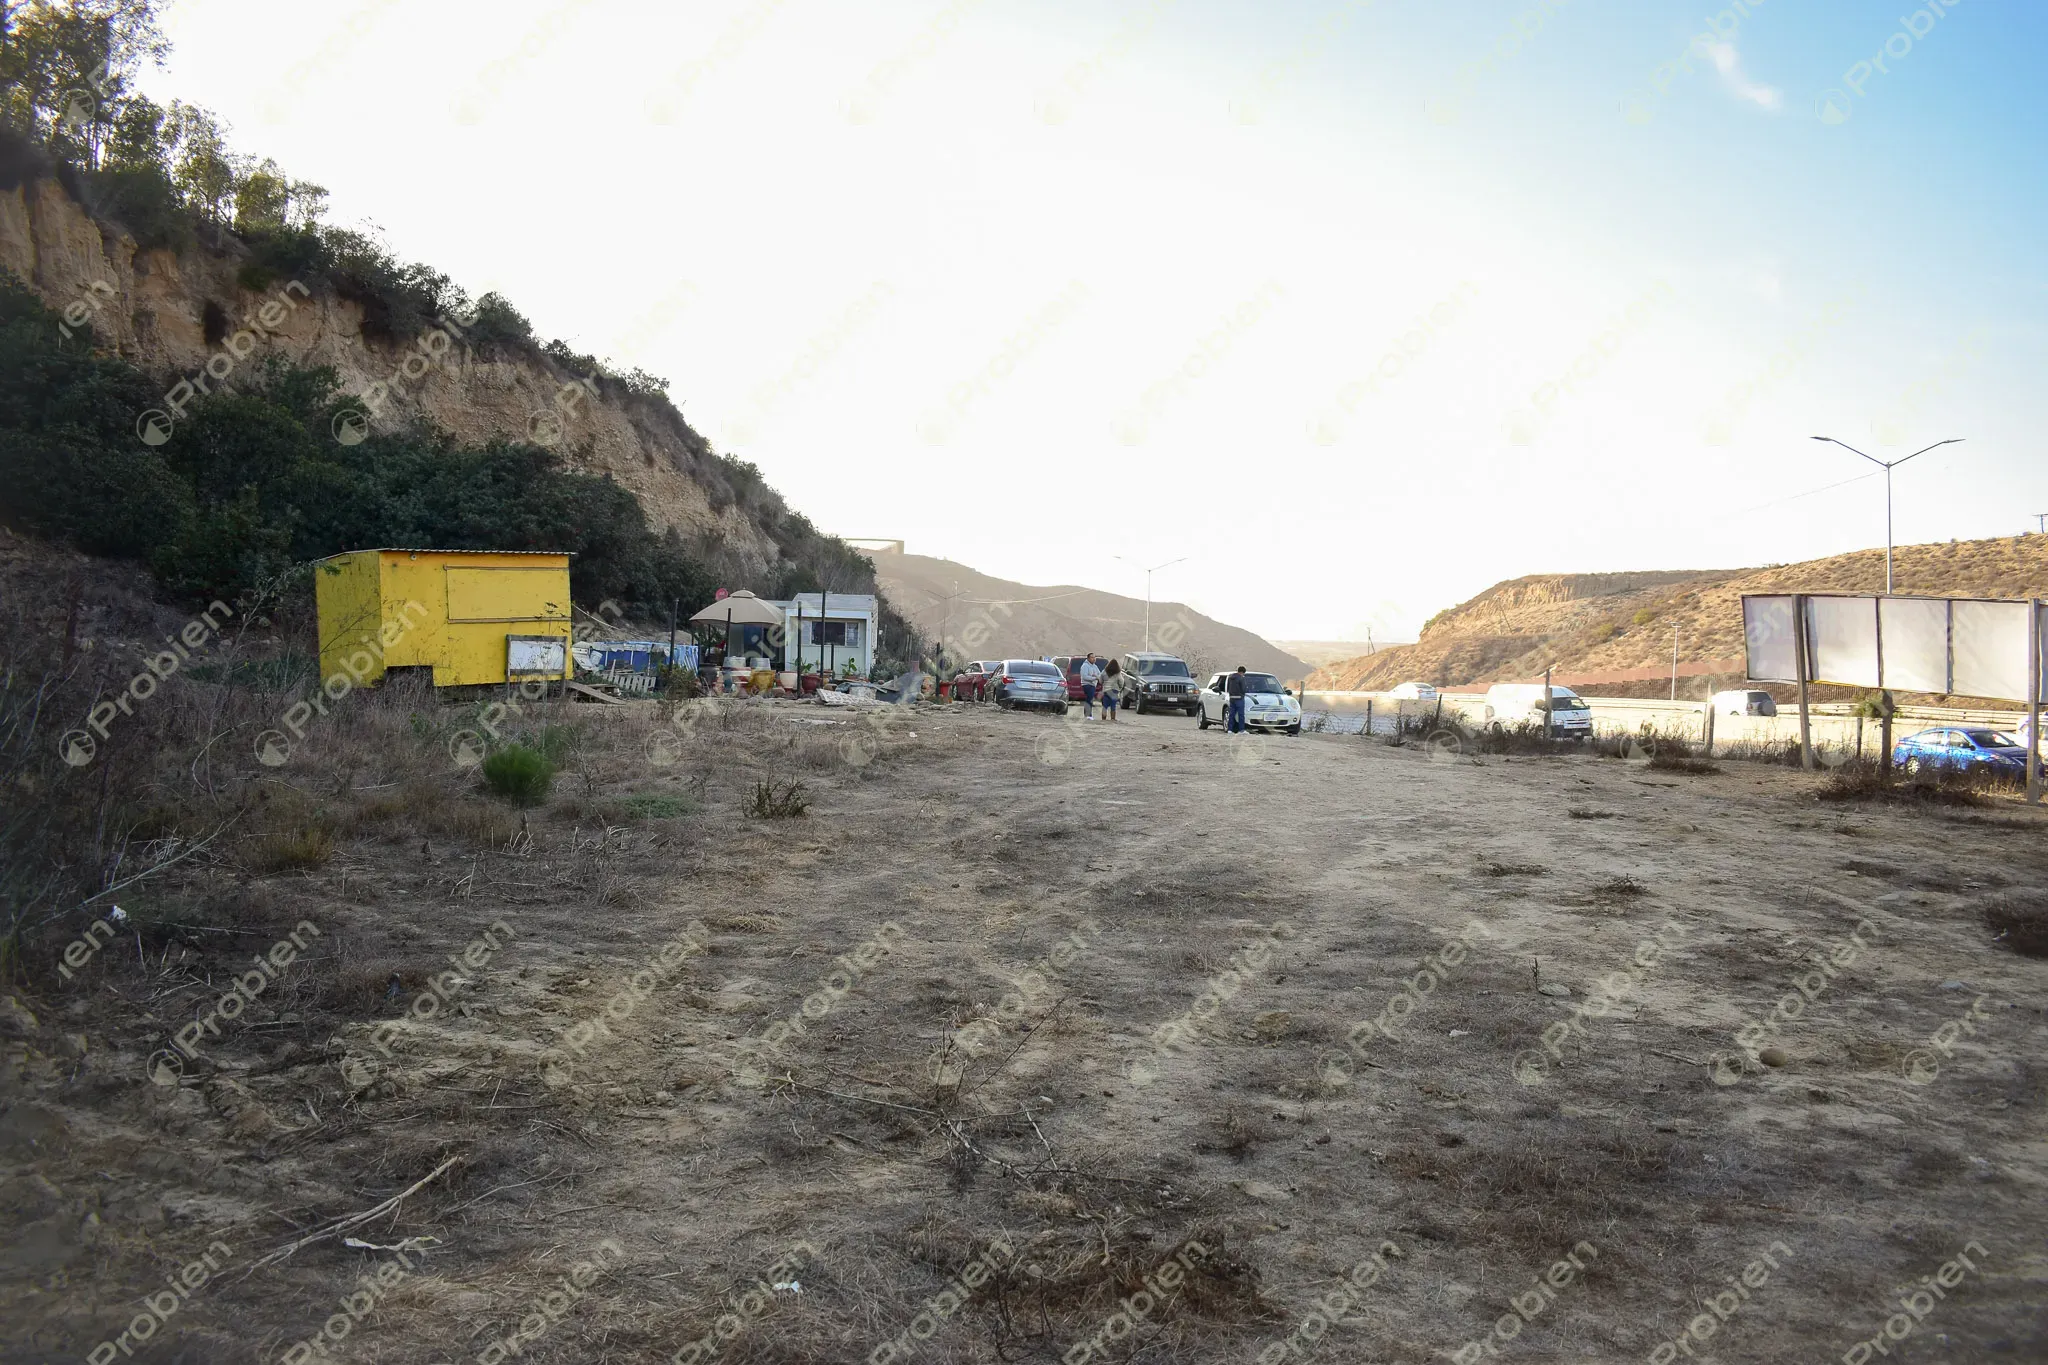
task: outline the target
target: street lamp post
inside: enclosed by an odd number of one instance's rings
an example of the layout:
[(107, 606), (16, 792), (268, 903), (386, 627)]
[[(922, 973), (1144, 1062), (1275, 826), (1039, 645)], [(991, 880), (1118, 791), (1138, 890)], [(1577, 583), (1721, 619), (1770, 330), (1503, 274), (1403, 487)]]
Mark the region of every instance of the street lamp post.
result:
[(1151, 600), (1151, 577), (1153, 573), (1186, 561), (1188, 556), (1147, 568), (1138, 565), (1124, 556), (1118, 555), (1114, 557), (1121, 561), (1143, 569), (1146, 575), (1146, 599), (1144, 633), (1144, 650), (1150, 652), (1149, 615)]
[(1893, 594), (1893, 548), (1892, 487), (1891, 472), (1894, 467), (1940, 446), (1959, 442), (1965, 438), (1953, 438), (1942, 441), (1894, 461), (1889, 462), (1881, 461), (1835, 438), (1815, 435), (1814, 440), (1838, 444), (1885, 470), (1887, 511), (1886, 574), (1886, 596)]

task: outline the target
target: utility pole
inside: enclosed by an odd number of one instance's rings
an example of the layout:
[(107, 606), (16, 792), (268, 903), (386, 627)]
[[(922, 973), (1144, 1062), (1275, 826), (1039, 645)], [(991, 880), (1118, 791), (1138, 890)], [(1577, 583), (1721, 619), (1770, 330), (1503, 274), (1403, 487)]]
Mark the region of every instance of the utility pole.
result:
[(1152, 597), (1151, 578), (1153, 573), (1186, 561), (1188, 556), (1148, 568), (1138, 565), (1124, 556), (1118, 555), (1113, 557), (1121, 561), (1143, 569), (1146, 575), (1146, 591), (1144, 629), (1144, 650), (1150, 652), (1149, 614)]
[(1674, 641), (1672, 663), (1671, 701), (1675, 702), (1677, 677), (1679, 662), (1679, 630), (1674, 626)]
[(1887, 511), (1886, 520), (1886, 596), (1893, 594), (1893, 533), (1891, 472), (1893, 468), (1942, 445), (1961, 442), (1964, 438), (1950, 438), (1891, 462), (1881, 461), (1835, 438), (1815, 435), (1814, 440), (1838, 444), (1885, 470)]
[(2048, 513), (2035, 514), (2037, 518), (2037, 533), (2048, 533)]

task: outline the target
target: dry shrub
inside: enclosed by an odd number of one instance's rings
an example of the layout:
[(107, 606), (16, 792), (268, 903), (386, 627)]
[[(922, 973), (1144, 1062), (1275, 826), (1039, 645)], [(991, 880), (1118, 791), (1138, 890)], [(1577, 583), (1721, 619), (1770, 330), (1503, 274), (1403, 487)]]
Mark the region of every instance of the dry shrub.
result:
[(456, 838), (487, 847), (501, 844), (518, 833), (518, 819), (505, 810), (472, 801), (449, 800), (438, 803), (422, 814), (420, 827), (427, 833)]
[(1692, 758), (1660, 750), (1649, 759), (1648, 767), (1654, 771), (1679, 773), (1693, 775), (1711, 775), (1721, 771), (1718, 764), (1710, 761)]
[(2006, 892), (1988, 899), (1983, 906), (1984, 919), (1997, 941), (2023, 955), (2034, 957), (2048, 957), (2048, 893), (2035, 890)]
[(1910, 776), (1887, 770), (1877, 763), (1859, 760), (1845, 763), (1832, 772), (1817, 794), (1822, 801), (1879, 801), (1901, 805), (1978, 807), (1988, 805), (1993, 794), (2012, 790), (2010, 781), (1985, 774), (1943, 769), (1924, 771)]
[(293, 833), (276, 833), (258, 839), (244, 856), (244, 863), (250, 871), (261, 874), (324, 866), (332, 857), (336, 842), (331, 831), (323, 826), (315, 826)]
[(791, 819), (805, 816), (808, 811), (808, 798), (802, 782), (793, 782), (779, 788), (772, 781), (758, 781), (744, 809), (747, 815), (765, 819)]

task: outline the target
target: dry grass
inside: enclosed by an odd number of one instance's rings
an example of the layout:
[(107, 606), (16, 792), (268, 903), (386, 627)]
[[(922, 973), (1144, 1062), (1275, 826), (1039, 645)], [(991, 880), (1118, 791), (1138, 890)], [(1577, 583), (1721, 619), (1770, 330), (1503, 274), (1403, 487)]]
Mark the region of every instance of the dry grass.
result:
[(2006, 892), (1988, 899), (1983, 906), (1983, 916), (1995, 939), (2013, 951), (2029, 957), (2048, 957), (2048, 894), (2037, 890)]
[(322, 867), (331, 859), (335, 850), (335, 840), (331, 830), (315, 827), (292, 833), (271, 834), (256, 841), (244, 856), (244, 864), (252, 871), (260, 874)]
[(805, 816), (808, 812), (808, 799), (804, 785), (800, 782), (792, 782), (779, 788), (773, 781), (763, 780), (757, 782), (745, 809), (746, 815), (763, 819), (791, 819)]
[(1980, 807), (1993, 804), (1997, 797), (2013, 795), (2016, 789), (2009, 780), (1979, 773), (1940, 770), (1926, 771), (1909, 777), (1871, 762), (1851, 761), (1834, 770), (1817, 794), (1820, 800), (1834, 802), (1876, 802), (1917, 806)]

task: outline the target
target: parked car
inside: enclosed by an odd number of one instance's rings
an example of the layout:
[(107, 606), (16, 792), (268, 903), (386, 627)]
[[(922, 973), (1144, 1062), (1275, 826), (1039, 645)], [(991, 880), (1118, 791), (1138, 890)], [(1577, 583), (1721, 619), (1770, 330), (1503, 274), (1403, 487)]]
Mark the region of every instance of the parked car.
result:
[(1074, 702), (1083, 702), (1083, 689), (1079, 674), (1081, 667), (1086, 660), (1086, 655), (1079, 656), (1055, 656), (1050, 660), (1051, 664), (1060, 670), (1065, 679), (1068, 699)]
[(1068, 694), (1062, 670), (1050, 662), (1011, 659), (1002, 661), (998, 671), (991, 675), (991, 698), (1002, 708), (1039, 707), (1062, 715), (1067, 708)]
[(1717, 692), (1710, 699), (1709, 706), (1714, 714), (1730, 716), (1757, 716), (1768, 717), (1777, 715), (1777, 703), (1768, 691), (1757, 689), (1737, 689)]
[(1402, 683), (1391, 689), (1386, 694), (1390, 699), (1435, 700), (1438, 695), (1438, 688), (1425, 682), (1411, 682)]
[(954, 679), (953, 694), (957, 699), (978, 702), (986, 699), (991, 674), (1000, 669), (1000, 661), (970, 661)]
[[(1248, 728), (1284, 731), (1292, 736), (1301, 733), (1301, 709), (1290, 689), (1286, 688), (1272, 674), (1247, 672), (1244, 676), (1245, 721)], [(1229, 699), (1225, 688), (1232, 673), (1218, 672), (1199, 695), (1198, 724), (1201, 729), (1226, 724)]]
[(1497, 684), (1488, 689), (1484, 712), (1486, 722), (1503, 727), (1510, 727), (1526, 723), (1541, 725), (1548, 709), (1552, 733), (1560, 738), (1589, 739), (1594, 731), (1589, 704), (1570, 688), (1558, 685), (1550, 686), (1550, 702), (1546, 708), (1543, 684)]
[(1930, 769), (1977, 770), (2017, 776), (2024, 776), (2026, 748), (2018, 737), (2007, 732), (1985, 728), (1945, 727), (1921, 731), (1896, 741), (1892, 761), (1912, 774)]
[(1186, 663), (1178, 657), (1162, 653), (1140, 651), (1123, 654), (1121, 664), (1125, 685), (1125, 707), (1140, 714), (1150, 710), (1179, 710), (1188, 715), (1196, 715), (1200, 710), (1199, 689)]

